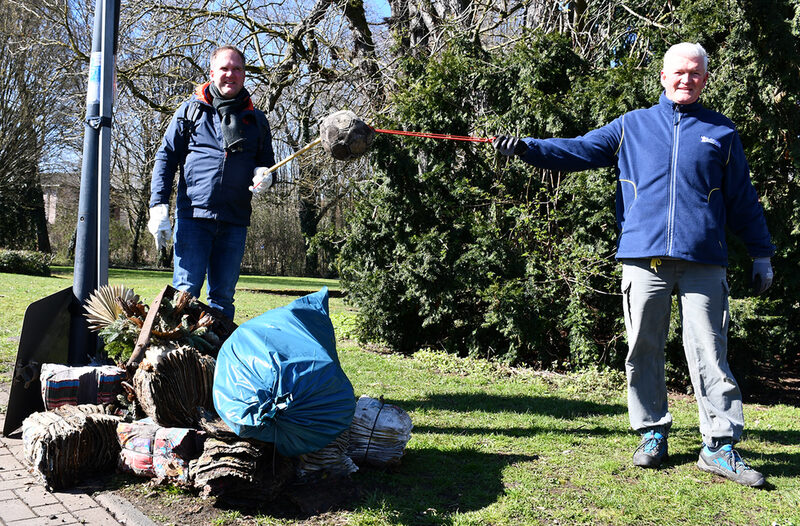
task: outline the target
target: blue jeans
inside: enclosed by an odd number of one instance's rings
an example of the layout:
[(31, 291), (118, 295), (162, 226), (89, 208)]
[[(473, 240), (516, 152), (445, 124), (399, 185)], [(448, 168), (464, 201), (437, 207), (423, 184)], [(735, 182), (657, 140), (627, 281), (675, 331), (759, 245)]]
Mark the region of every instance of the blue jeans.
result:
[(678, 260), (661, 259), (660, 263), (647, 259), (627, 259), (622, 262), (623, 273), (622, 286), (625, 319), (629, 348), (626, 364), (629, 418), (633, 429), (642, 432), (650, 428), (660, 428), (668, 431), (672, 423), (672, 416), (669, 411), (665, 381), (665, 360), (664, 349), (668, 333), (673, 290), (677, 293), (681, 320), (683, 345), (698, 407), (700, 430), (705, 444), (712, 444), (715, 439), (726, 438), (738, 441), (744, 426), (742, 395), (727, 363), (727, 336), (729, 319), (728, 288), (725, 267)]
[(175, 223), (174, 240), (174, 262), (173, 285), (176, 289), (186, 291), (199, 299), (202, 286), (207, 274), (207, 304), (221, 310), (233, 320), (235, 310), (233, 299), (240, 272), (240, 268), (245, 248), (247, 227), (208, 219), (186, 218), (178, 218)]

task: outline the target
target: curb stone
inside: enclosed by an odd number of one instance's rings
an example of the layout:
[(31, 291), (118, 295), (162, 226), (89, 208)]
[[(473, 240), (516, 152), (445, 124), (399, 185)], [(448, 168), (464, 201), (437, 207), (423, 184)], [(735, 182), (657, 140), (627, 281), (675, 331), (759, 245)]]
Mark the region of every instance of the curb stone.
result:
[(120, 496), (110, 492), (103, 492), (95, 496), (96, 501), (103, 506), (123, 524), (130, 526), (156, 526), (158, 525), (127, 500)]

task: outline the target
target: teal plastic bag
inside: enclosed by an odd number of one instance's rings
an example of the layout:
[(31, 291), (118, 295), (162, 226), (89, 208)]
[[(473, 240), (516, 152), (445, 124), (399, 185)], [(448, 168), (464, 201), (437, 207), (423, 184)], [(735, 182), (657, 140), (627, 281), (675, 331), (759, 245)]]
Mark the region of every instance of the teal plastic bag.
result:
[(352, 385), (342, 369), (336, 352), (334, 330), (329, 316), (327, 287), (318, 292), (298, 299), (286, 306), (271, 310), (239, 326), (221, 347), (216, 364), (213, 391), (214, 406), (222, 419), (238, 436), (274, 443), (278, 452), (286, 456), (296, 456), (321, 449), (350, 427), (355, 409), (355, 399)]

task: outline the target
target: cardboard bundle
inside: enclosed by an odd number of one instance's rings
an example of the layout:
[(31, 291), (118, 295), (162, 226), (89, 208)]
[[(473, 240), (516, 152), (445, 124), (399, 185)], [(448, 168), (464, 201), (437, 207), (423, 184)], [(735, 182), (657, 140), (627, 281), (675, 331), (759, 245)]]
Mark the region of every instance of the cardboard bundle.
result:
[(164, 427), (195, 427), (197, 420), (197, 407), (213, 408), (212, 393), (214, 379), (215, 359), (209, 356), (199, 353), (196, 349), (186, 346), (174, 348), (160, 348), (153, 346), (147, 353), (145, 358), (136, 371), (133, 378), (133, 385), (137, 401), (145, 414), (158, 425)]
[(196, 460), (190, 461), (190, 474), (195, 486), (204, 497), (215, 497), (220, 501), (233, 505), (257, 506), (273, 500), (293, 476), (290, 460), (276, 454), (272, 445), (230, 438), (209, 438), (205, 441), (202, 455)]
[(34, 413), (23, 421), (23, 456), (34, 476), (51, 489), (59, 489), (71, 486), (87, 475), (115, 470), (120, 449), (116, 437), (116, 427), (121, 418), (110, 414), (113, 406), (95, 405), (82, 405), (76, 406), (66, 405), (51, 411)]
[(296, 460), (296, 474), (299, 482), (308, 482), (327, 477), (345, 477), (359, 470), (348, 455), (349, 437), (349, 432), (345, 431), (330, 444), (319, 450), (298, 456)]

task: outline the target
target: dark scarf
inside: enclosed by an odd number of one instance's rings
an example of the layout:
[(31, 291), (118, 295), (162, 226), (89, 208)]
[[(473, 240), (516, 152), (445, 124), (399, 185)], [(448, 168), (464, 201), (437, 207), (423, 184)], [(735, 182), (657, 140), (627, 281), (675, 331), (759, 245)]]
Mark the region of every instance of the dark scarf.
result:
[(221, 127), (224, 143), (225, 151), (232, 152), (243, 151), (246, 140), (243, 134), (241, 112), (248, 106), (250, 98), (249, 92), (243, 87), (236, 97), (229, 99), (223, 97), (213, 82), (209, 86), (209, 92), (211, 96), (213, 106), (220, 115)]

